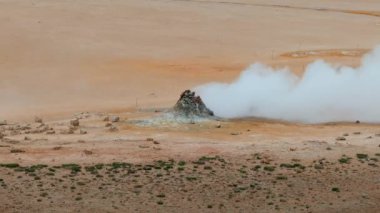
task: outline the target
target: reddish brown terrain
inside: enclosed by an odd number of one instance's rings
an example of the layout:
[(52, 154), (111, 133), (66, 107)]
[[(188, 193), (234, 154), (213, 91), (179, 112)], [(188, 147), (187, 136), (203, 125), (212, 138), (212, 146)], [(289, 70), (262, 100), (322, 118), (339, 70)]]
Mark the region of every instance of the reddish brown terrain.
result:
[(361, 123), (302, 124), (251, 118), (230, 120), (216, 119), (200, 122), (179, 123), (165, 117), (165, 111), (174, 105), (182, 91), (212, 81), (230, 82), (246, 67), (257, 61), (277, 67), (287, 66), (300, 76), (309, 62), (322, 58), (334, 64), (357, 66), (362, 56), (380, 42), (380, 4), (375, 0), (316, 1), (286, 0), (177, 1), (129, 0), (60, 1), (56, 0), (0, 0), (0, 134), (0, 212), (380, 212), (380, 125)]

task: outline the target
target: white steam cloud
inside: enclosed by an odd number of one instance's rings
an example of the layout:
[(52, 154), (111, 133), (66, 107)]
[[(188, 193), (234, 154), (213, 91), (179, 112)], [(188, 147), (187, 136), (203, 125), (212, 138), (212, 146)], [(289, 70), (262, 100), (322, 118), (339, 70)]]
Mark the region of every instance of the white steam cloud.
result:
[(212, 83), (195, 88), (197, 94), (201, 96), (206, 105), (218, 116), (228, 118), (251, 117), (259, 117), (309, 123), (314, 123), (340, 121), (349, 121), (380, 122), (380, 45), (370, 53), (363, 57), (361, 66), (357, 68), (347, 67), (335, 67), (321, 60), (316, 61), (308, 65), (302, 77), (297, 76), (287, 69), (275, 70), (262, 64), (257, 63), (252, 65), (242, 72), (238, 79), (229, 84), (221, 83)]

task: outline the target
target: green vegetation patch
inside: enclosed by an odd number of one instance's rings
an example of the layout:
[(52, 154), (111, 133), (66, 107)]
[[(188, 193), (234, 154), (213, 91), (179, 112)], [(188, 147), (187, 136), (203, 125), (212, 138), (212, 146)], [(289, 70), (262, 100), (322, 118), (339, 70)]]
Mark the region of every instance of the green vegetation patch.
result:
[(287, 180), (288, 178), (287, 177), (283, 175), (280, 175), (275, 178), (278, 180)]
[(265, 166), (264, 169), (266, 171), (273, 172), (274, 171), (276, 167), (274, 166)]
[(359, 153), (355, 155), (357, 156), (356, 157), (359, 159), (368, 159), (368, 155), (366, 154)]
[(178, 166), (185, 166), (186, 164), (186, 162), (184, 161), (179, 161), (178, 164)]
[(213, 156), (215, 157), (209, 156), (202, 156), (202, 157), (195, 161), (193, 161), (193, 164), (203, 165), (207, 162), (213, 161), (217, 161), (216, 160), (220, 162), (225, 163), (226, 161), (222, 158), (218, 156)]
[(97, 174), (97, 168), (94, 166), (86, 166), (85, 169), (86, 171), (92, 173), (93, 174)]
[(349, 164), (352, 158), (350, 157), (348, 157), (344, 155), (339, 159), (338, 160), (339, 162), (343, 164), (343, 163), (348, 164)]
[(158, 194), (157, 197), (162, 198), (166, 197), (165, 194)]
[(261, 165), (256, 165), (253, 169), (254, 171), (258, 171), (261, 167)]
[(130, 163), (120, 162), (114, 162), (111, 164), (109, 165), (113, 168), (112, 169), (129, 168), (132, 166)]
[(296, 168), (305, 169), (305, 166), (301, 165), (303, 164), (297, 163), (292, 164), (290, 163), (284, 163), (280, 164), (280, 167), (283, 168), (287, 168), (292, 169)]
[(71, 170), (72, 173), (77, 173), (81, 171), (81, 166), (77, 164), (62, 164), (61, 168), (62, 166), (62, 168)]
[(20, 165), (16, 163), (11, 163), (7, 164), (0, 164), (1, 167), (10, 168), (15, 168), (20, 167)]
[(186, 180), (190, 181), (194, 181), (197, 180), (197, 177), (192, 176), (188, 176), (187, 178), (186, 176)]
[(160, 169), (169, 170), (174, 168), (175, 161), (173, 160), (165, 161), (159, 160), (158, 162), (157, 160), (153, 166), (153, 168), (158, 169)]
[(99, 170), (103, 169), (104, 165), (105, 164), (96, 164), (94, 167), (98, 170)]

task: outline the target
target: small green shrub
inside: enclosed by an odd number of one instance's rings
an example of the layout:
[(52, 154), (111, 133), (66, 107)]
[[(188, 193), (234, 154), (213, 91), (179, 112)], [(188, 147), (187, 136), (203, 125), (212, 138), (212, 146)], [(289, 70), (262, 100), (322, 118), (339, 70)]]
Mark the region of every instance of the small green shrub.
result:
[(339, 159), (338, 160), (339, 162), (343, 164), (343, 163), (348, 164), (349, 164), (352, 158), (348, 157), (344, 155)]
[(16, 163), (11, 163), (7, 164), (0, 164), (1, 167), (10, 168), (15, 168), (20, 167), (20, 165)]
[(62, 166), (62, 168), (71, 170), (72, 173), (77, 173), (81, 171), (81, 166), (80, 166), (76, 164), (62, 164), (61, 168)]
[(282, 175), (280, 175), (275, 178), (278, 180), (287, 180), (287, 177)]
[(197, 177), (189, 176), (185, 178), (187, 179), (185, 180), (192, 181), (198, 180), (197, 179)]
[(264, 169), (266, 171), (273, 172), (275, 169), (275, 167), (273, 166), (265, 166)]
[(162, 198), (166, 197), (165, 194), (158, 194), (157, 197)]
[(361, 159), (367, 159), (368, 157), (368, 155), (366, 154), (359, 153), (355, 155), (358, 157), (356, 158)]
[(186, 164), (186, 162), (184, 161), (179, 161), (178, 164), (178, 166), (185, 166)]

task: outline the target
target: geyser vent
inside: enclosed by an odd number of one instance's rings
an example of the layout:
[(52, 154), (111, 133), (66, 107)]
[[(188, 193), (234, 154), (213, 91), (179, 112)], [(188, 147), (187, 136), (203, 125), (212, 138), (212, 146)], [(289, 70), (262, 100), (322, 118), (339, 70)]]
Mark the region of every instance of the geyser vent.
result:
[(196, 96), (195, 93), (190, 90), (185, 90), (181, 95), (179, 100), (177, 102), (173, 108), (175, 114), (186, 117), (207, 117), (214, 116), (214, 112), (207, 108), (207, 107), (202, 100), (200, 96)]

